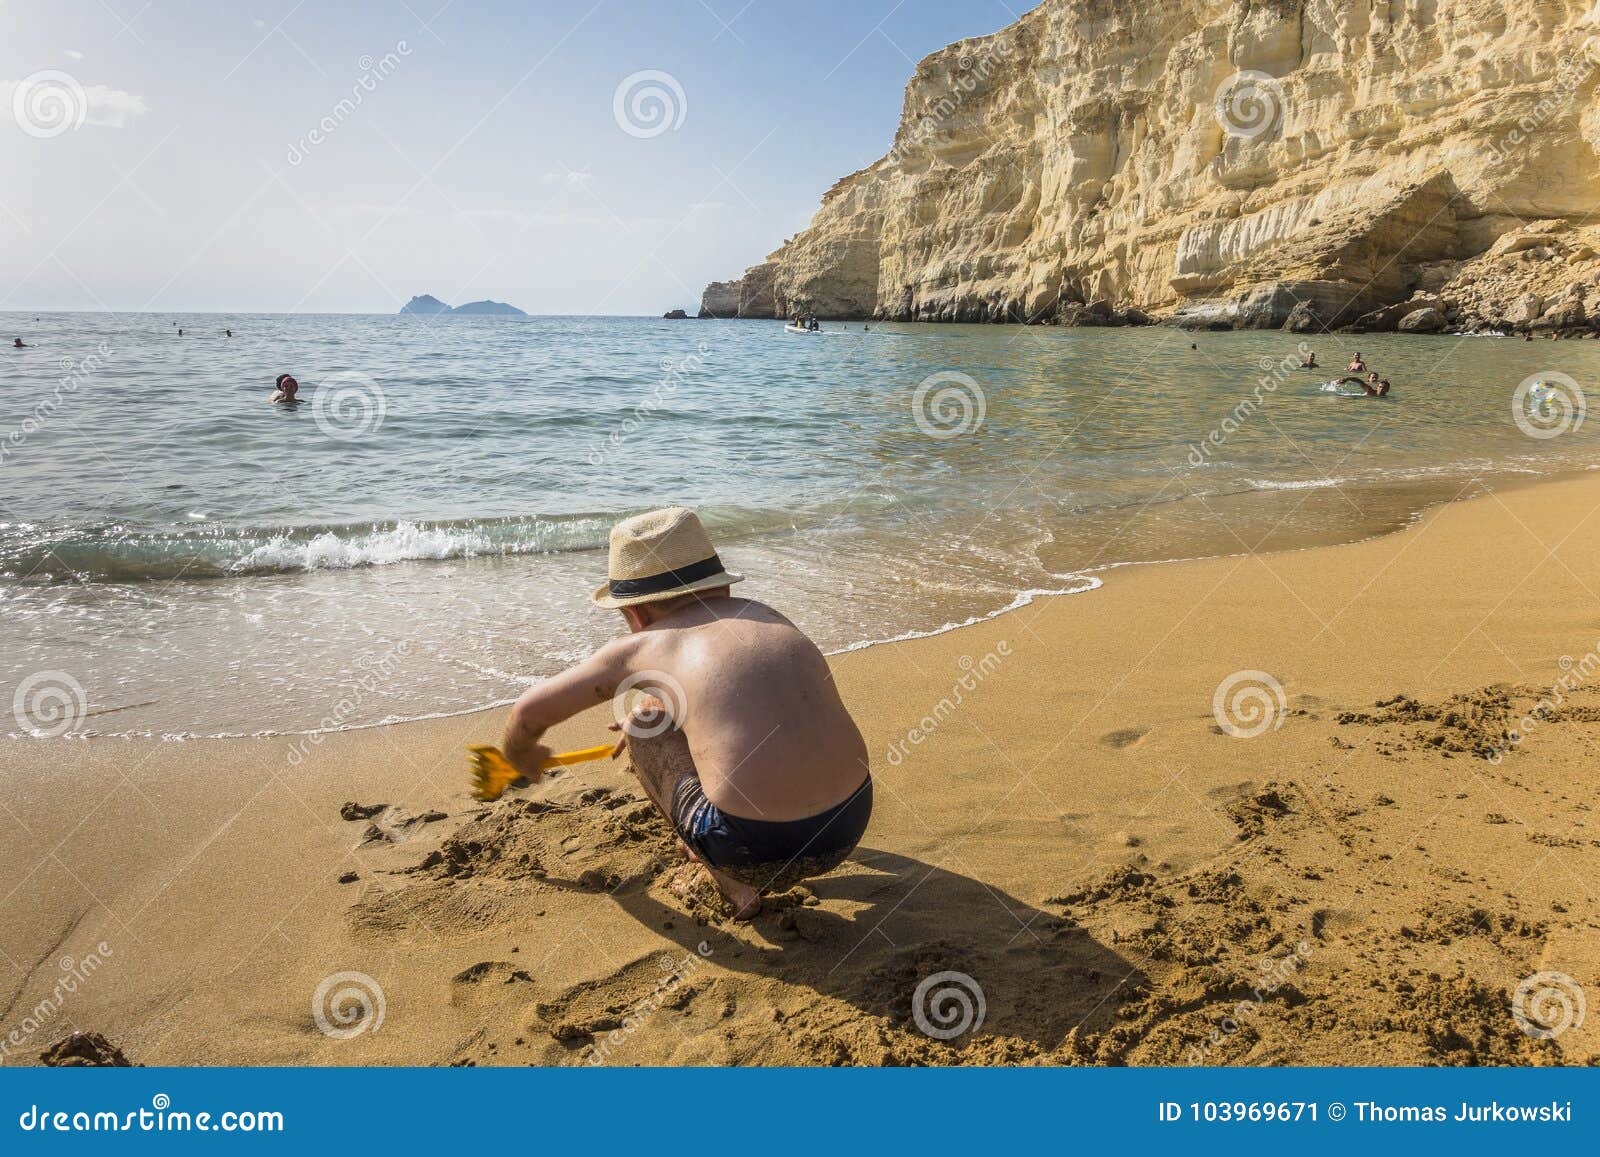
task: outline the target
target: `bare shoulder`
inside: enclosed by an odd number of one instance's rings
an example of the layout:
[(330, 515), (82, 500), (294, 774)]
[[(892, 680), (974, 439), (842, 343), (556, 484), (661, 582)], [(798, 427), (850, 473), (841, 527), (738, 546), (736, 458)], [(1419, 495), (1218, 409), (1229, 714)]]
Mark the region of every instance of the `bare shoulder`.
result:
[(705, 602), (700, 608), (706, 621), (744, 621), (788, 626), (792, 628), (794, 624), (775, 608), (756, 600), (730, 596)]

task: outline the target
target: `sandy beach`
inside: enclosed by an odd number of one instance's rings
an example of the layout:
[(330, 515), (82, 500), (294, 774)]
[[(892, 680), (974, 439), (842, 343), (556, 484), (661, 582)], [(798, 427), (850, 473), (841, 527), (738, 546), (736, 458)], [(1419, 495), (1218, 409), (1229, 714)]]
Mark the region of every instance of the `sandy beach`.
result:
[[(142, 1064), (1584, 1064), (1600, 1059), (1596, 1016), (1553, 1037), (1518, 1027), (1531, 1002), (1559, 1021), (1559, 974), (1600, 993), (1600, 655), (1600, 477), (1590, 474), (1481, 496), (1436, 509), (1407, 530), (1351, 545), (1111, 570), (1095, 593), (1045, 600), (959, 631), (837, 655), (835, 675), (872, 748), (878, 805), (862, 848), (841, 870), (778, 898), (749, 926), (732, 923), (707, 891), (673, 892), (676, 849), (621, 763), (586, 764), (485, 806), (468, 798), (463, 745), (497, 738), (500, 712), (302, 738), (198, 741), (64, 740), (4, 743), (0, 854), (0, 1024), (5, 1064), (28, 1063), (72, 1029), (99, 1031)], [(557, 732), (557, 748), (598, 743), (608, 716), (599, 708)]]

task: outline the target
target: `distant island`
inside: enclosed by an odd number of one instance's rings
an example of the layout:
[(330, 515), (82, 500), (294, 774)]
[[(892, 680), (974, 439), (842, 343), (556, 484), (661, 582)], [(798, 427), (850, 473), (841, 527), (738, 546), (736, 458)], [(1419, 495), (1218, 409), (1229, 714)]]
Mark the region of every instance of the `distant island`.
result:
[(431, 295), (415, 296), (399, 311), (401, 315), (434, 316), (446, 314), (468, 316), (527, 316), (524, 311), (505, 303), (488, 300), (475, 301), (453, 308)]

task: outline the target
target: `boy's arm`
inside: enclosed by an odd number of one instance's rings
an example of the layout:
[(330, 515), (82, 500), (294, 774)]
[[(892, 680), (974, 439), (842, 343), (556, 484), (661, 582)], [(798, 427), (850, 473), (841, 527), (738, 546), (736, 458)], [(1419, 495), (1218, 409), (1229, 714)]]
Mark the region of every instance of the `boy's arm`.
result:
[(543, 733), (550, 727), (598, 703), (610, 699), (629, 671), (636, 641), (629, 636), (607, 644), (587, 659), (526, 691), (512, 707), (501, 746), (509, 762), (522, 774), (535, 781), (540, 778), (540, 765), (550, 752), (540, 742)]

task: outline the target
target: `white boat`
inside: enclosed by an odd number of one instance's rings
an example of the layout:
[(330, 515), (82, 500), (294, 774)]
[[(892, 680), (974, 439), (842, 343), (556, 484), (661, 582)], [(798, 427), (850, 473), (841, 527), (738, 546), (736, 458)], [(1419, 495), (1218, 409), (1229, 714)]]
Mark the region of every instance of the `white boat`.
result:
[(805, 334), (808, 333), (818, 333), (823, 332), (819, 329), (813, 330), (803, 326), (797, 326), (793, 324), (785, 324), (785, 332)]

